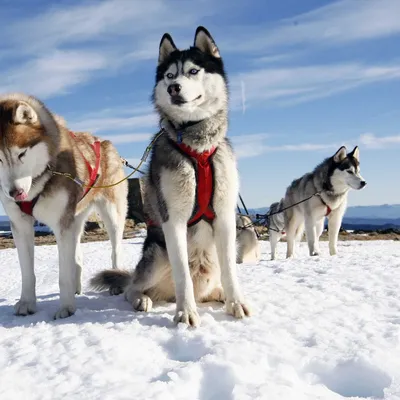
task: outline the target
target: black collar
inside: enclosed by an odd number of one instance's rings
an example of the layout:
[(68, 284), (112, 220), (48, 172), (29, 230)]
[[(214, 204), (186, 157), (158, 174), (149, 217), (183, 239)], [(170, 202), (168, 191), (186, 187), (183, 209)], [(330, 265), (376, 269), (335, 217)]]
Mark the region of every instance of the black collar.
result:
[(177, 125), (175, 125), (172, 121), (168, 120), (169, 124), (176, 130), (178, 131), (187, 129), (188, 128), (200, 123), (204, 121), (204, 118), (203, 120), (195, 121), (190, 121)]

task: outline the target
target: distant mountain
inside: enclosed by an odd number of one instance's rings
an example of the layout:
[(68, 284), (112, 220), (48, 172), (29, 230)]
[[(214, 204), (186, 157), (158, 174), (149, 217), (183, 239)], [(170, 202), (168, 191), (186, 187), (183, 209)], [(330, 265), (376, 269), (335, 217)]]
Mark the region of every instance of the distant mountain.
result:
[[(396, 228), (400, 227), (400, 204), (391, 205), (385, 204), (384, 205), (372, 206), (358, 206), (348, 207), (343, 220), (343, 227), (346, 229), (379, 229)], [(269, 207), (262, 207), (260, 208), (254, 208), (248, 209), (249, 213), (253, 215), (258, 214), (264, 214), (268, 212)]]

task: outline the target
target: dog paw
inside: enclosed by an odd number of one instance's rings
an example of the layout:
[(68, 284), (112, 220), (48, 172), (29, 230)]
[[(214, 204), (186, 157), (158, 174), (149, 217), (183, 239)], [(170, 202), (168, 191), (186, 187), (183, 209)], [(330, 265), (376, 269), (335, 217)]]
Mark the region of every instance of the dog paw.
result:
[(227, 313), (235, 317), (235, 318), (242, 319), (245, 317), (249, 317), (251, 313), (250, 314), (250, 309), (244, 302), (238, 301), (228, 301), (230, 302), (226, 302), (226, 307)]
[(75, 294), (78, 295), (82, 294), (82, 289), (81, 282), (80, 282), (78, 283), (77, 284)]
[(335, 249), (331, 249), (330, 251), (330, 255), (333, 256), (337, 255), (337, 250)]
[(14, 309), (15, 315), (24, 316), (28, 315), (33, 314), (36, 312), (36, 302), (35, 300), (29, 301), (20, 300), (15, 304)]
[(134, 299), (133, 298), (132, 304), (133, 308), (137, 311), (148, 312), (152, 309), (152, 303), (153, 305), (151, 298), (148, 296), (144, 294), (140, 296)]
[(314, 251), (310, 253), (311, 254), (309, 255), (314, 257), (315, 256), (319, 256), (319, 252), (318, 251)]
[(56, 313), (54, 317), (55, 321), (57, 319), (61, 319), (66, 318), (71, 316), (75, 313), (76, 309), (74, 306), (63, 306), (65, 307), (61, 307)]
[(183, 323), (191, 327), (196, 327), (200, 326), (200, 317), (196, 309), (188, 308), (187, 308), (183, 310), (177, 310), (174, 319), (175, 324)]

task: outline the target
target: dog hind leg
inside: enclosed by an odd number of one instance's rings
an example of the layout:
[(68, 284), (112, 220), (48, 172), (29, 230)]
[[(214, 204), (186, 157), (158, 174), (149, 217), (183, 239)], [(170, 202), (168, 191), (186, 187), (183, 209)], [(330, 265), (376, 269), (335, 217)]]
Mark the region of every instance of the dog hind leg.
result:
[(98, 211), (104, 223), (112, 245), (112, 269), (121, 269), (121, 248), (126, 216), (126, 199), (119, 199), (115, 202), (113, 202), (103, 199), (96, 203)]

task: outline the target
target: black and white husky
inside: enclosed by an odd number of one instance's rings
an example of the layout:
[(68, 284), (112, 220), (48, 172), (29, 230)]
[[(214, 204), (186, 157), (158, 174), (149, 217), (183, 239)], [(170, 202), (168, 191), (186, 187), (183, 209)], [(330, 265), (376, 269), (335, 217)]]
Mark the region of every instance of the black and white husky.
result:
[[(325, 217), (328, 217), (329, 243), (329, 250), (331, 255), (335, 255), (337, 251), (337, 241), (338, 235), (347, 204), (348, 193), (350, 189), (360, 190), (367, 184), (360, 174), (360, 165), (359, 148), (355, 147), (349, 154), (343, 145), (333, 156), (327, 158), (310, 173), (305, 174), (301, 178), (294, 180), (287, 189), (286, 194), (283, 200), (281, 209), (302, 202), (294, 207), (288, 208), (284, 213), (284, 225), (287, 237), (287, 257), (294, 257), (295, 240), (300, 237), (305, 227), (310, 256), (319, 255), (318, 240), (323, 231)], [(301, 201), (310, 197), (306, 202)]]
[(148, 220), (148, 233), (144, 244), (142, 257), (133, 273), (112, 270), (101, 272), (91, 280), (95, 288), (110, 288), (111, 293), (117, 293), (122, 289), (135, 310), (149, 311), (154, 301), (176, 301), (176, 313), (174, 321), (196, 326), (200, 323), (196, 302), (219, 301), (225, 302), (227, 312), (240, 319), (250, 314), (242, 294), (236, 274), (236, 217), (235, 210), (239, 184), (235, 156), (226, 137), (228, 125), (228, 95), (226, 75), (220, 53), (212, 37), (204, 27), (197, 27), (193, 47), (183, 51), (178, 50), (169, 34), (163, 36), (160, 45), (153, 98), (163, 132), (154, 145), (148, 172), (144, 181), (144, 205)]

